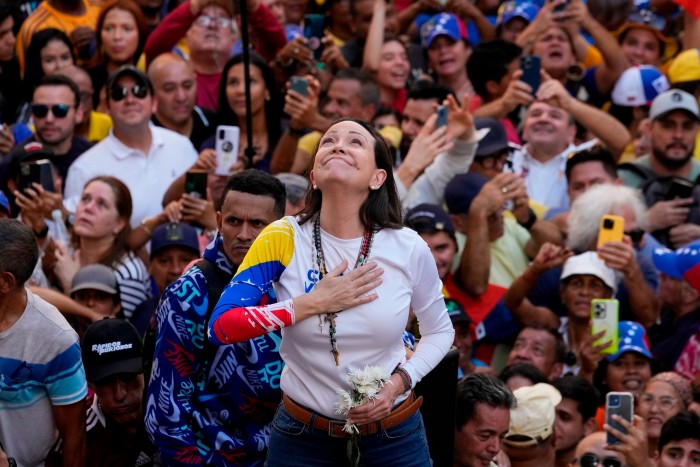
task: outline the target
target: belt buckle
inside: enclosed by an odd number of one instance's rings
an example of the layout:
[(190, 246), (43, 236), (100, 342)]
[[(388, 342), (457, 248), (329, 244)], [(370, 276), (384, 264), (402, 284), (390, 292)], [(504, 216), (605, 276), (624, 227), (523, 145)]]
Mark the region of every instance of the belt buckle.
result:
[[(344, 431), (345, 422), (335, 421), (329, 418), (328, 423), (328, 436), (332, 437), (343, 438), (348, 437), (351, 435)], [(338, 435), (334, 433), (334, 427), (340, 427), (340, 434)]]

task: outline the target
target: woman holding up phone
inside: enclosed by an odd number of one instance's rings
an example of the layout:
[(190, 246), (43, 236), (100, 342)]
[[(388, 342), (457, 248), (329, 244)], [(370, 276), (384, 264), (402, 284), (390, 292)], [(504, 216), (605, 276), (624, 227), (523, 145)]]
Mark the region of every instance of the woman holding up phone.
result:
[[(255, 53), (250, 53), (250, 85), (253, 144), (255, 151), (253, 159), (253, 167), (269, 172), (269, 166), (272, 153), (282, 133), (281, 124), (281, 110), (283, 106), (272, 71), (263, 57)], [(248, 144), (247, 139), (247, 130), (244, 71), (242, 54), (238, 54), (229, 59), (223, 70), (219, 90), (219, 106), (218, 110), (219, 120), (222, 125), (236, 126), (240, 128), (240, 135), (238, 161), (242, 163), (241, 169), (247, 167), (246, 155), (245, 150)], [(214, 147), (213, 138), (204, 143), (204, 147)]]

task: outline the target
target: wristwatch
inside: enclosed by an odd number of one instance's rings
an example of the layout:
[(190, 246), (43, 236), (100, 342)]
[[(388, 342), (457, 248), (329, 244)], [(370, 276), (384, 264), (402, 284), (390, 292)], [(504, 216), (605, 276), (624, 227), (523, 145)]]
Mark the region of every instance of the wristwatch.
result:
[(37, 238), (42, 239), (46, 238), (48, 234), (49, 230), (48, 225), (46, 224), (45, 223), (43, 228), (37, 231), (33, 231), (34, 234)]
[(522, 222), (518, 222), (520, 226), (521, 226), (527, 230), (530, 230), (534, 224), (537, 220), (537, 216), (535, 212), (530, 208), (528, 206), (528, 217), (526, 221), (521, 223)]

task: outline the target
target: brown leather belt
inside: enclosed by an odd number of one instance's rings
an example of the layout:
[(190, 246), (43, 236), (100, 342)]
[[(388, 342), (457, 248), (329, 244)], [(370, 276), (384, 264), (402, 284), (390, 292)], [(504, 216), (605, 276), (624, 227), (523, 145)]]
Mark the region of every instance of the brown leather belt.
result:
[[(352, 435), (342, 430), (346, 421), (329, 419), (317, 413), (311, 411), (296, 403), (286, 395), (283, 395), (283, 403), (284, 407), (290, 415), (300, 422), (326, 432), (332, 437), (348, 438)], [(418, 410), (422, 404), (423, 399), (421, 395), (417, 400), (412, 393), (409, 397), (391, 412), (389, 416), (380, 421), (358, 426), (360, 431), (359, 435), (362, 436), (374, 435), (382, 430), (388, 429), (401, 423), (406, 420)]]

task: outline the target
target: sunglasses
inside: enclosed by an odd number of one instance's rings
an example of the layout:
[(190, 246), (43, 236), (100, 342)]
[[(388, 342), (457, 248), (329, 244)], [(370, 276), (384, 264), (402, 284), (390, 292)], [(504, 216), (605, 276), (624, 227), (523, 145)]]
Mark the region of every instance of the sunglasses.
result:
[(596, 455), (592, 453), (584, 453), (581, 457), (575, 460), (582, 467), (596, 467), (600, 465), (604, 467), (622, 467), (622, 462), (618, 459), (614, 457), (606, 457), (601, 459)]
[(64, 104), (59, 104), (50, 106), (45, 104), (31, 104), (31, 111), (32, 115), (36, 118), (45, 118), (48, 114), (49, 111), (57, 118), (61, 119), (66, 117), (71, 107), (71, 106)]
[(206, 15), (200, 15), (195, 19), (194, 23), (203, 28), (208, 28), (213, 23), (217, 28), (224, 29), (231, 28), (232, 24), (232, 20), (228, 18), (220, 17), (213, 17)]
[(148, 94), (148, 88), (144, 86), (135, 85), (132, 87), (113, 87), (110, 92), (110, 97), (113, 101), (118, 102), (122, 100), (127, 96), (129, 92), (135, 97), (139, 99), (145, 98)]
[(632, 242), (634, 247), (639, 247), (640, 244), (643, 238), (645, 231), (640, 228), (636, 228), (630, 231), (624, 233), (629, 236)]

